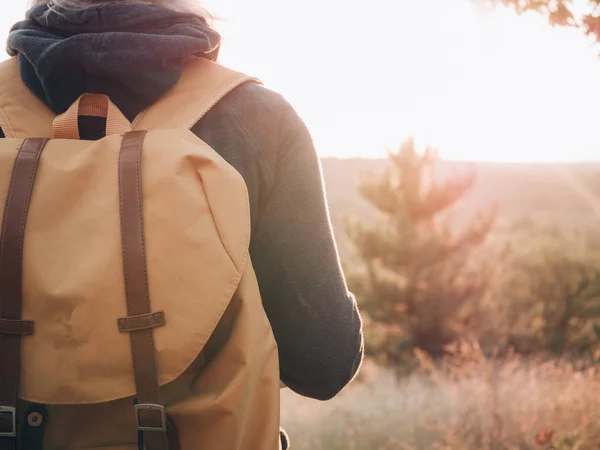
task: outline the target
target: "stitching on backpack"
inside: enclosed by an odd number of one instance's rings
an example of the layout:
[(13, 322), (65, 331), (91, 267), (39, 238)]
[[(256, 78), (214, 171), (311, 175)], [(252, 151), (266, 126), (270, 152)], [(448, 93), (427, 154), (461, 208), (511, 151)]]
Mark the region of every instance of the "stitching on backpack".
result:
[(3, 131), (5, 135), (5, 137), (9, 138), (13, 138), (16, 137), (14, 129), (10, 121), (3, 108), (0, 108), (0, 127)]
[[(32, 194), (33, 186), (36, 176), (38, 164), (36, 164), (31, 174), (28, 187), (29, 199), (30, 201)], [(20, 237), (24, 238), (25, 229), (27, 221), (27, 210), (26, 210), (21, 219), (20, 232)], [(46, 142), (45, 140), (40, 140), (42, 141), (37, 142), (36, 151), (41, 147), (45, 146)], [(18, 255), (20, 261), (22, 258), (23, 246), (21, 241), (19, 247), (19, 251)], [(23, 147), (28, 140), (28, 138), (23, 142)], [(29, 208), (29, 203), (28, 201), (27, 209)], [(41, 158), (41, 155), (37, 156)]]
[[(136, 331), (154, 328), (165, 325), (165, 315), (163, 311), (162, 311), (145, 314), (134, 316), (129, 316), (118, 319), (118, 325), (121, 331)], [(147, 323), (143, 323), (146, 321), (147, 319)]]
[[(9, 185), (7, 196), (6, 198), (11, 198), (15, 180), (15, 169), (18, 159), (18, 153), (13, 164), (13, 168)], [(5, 226), (9, 208), (5, 207), (3, 215), (2, 229)], [(4, 242), (1, 242), (0, 249), (0, 260), (4, 251)], [(20, 152), (22, 147), (25, 145), (26, 141), (25, 139), (17, 151)], [(4, 241), (4, 235), (2, 235), (2, 241)]]
[(136, 177), (137, 189), (138, 203), (140, 210), (139, 218), (141, 233), (140, 237), (141, 241), (143, 267), (145, 268), (144, 272), (145, 294), (145, 301), (146, 307), (150, 312), (149, 286), (147, 269), (146, 250), (145, 244), (144, 221), (143, 213), (142, 192), (141, 169), (141, 159), (143, 148), (143, 140), (140, 147), (136, 153)]
[[(248, 252), (248, 248), (245, 249), (245, 254), (239, 269), (229, 248), (225, 245), (222, 233), (219, 225), (216, 219), (211, 202), (211, 198), (208, 194), (205, 187), (204, 182), (200, 176), (201, 181), (200, 185), (207, 200), (207, 205), (209, 209), (212, 220), (220, 240), (222, 246), (236, 270), (240, 273), (240, 278), (243, 273), (246, 264), (246, 260)], [(244, 212), (246, 219), (246, 226), (244, 239), (249, 245), (251, 228), (250, 209), (250, 204), (249, 197), (246, 186), (244, 181), (244, 194), (245, 199), (244, 204)], [(235, 289), (231, 294), (235, 293)]]
[[(119, 152), (118, 157), (118, 182), (119, 198), (120, 220), (121, 243), (122, 253), (123, 267), (126, 267), (126, 253), (124, 235), (124, 222), (123, 215), (124, 217), (123, 205), (122, 182), (122, 161), (121, 152)], [(124, 281), (125, 289), (127, 289), (127, 271), (123, 269)]]
[(132, 130), (136, 130), (138, 123), (142, 121), (148, 110), (148, 108), (146, 108), (136, 116), (131, 124)]

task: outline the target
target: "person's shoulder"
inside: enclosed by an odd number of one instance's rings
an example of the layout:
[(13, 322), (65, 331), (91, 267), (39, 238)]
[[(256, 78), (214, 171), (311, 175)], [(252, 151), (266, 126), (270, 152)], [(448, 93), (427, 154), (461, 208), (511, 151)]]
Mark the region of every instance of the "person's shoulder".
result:
[[(289, 102), (282, 93), (270, 88), (267, 84), (262, 82), (259, 74), (258, 78), (254, 78), (238, 86), (230, 92), (215, 106), (224, 113), (227, 109), (230, 112), (234, 111), (236, 115), (257, 114), (273, 116), (272, 115), (280, 116), (285, 115), (294, 110), (293, 106)], [(241, 72), (236, 68), (231, 67), (217, 63), (217, 65), (227, 70), (231, 71), (251, 77), (255, 77), (255, 73)]]
[(277, 157), (283, 145), (289, 139), (305, 128), (305, 124), (295, 109), (284, 94), (273, 89), (257, 80), (250, 80), (233, 89), (226, 95), (210, 110), (199, 124), (202, 128), (196, 130), (204, 136), (208, 133), (214, 133), (216, 129), (221, 133), (227, 131), (231, 136), (240, 135), (262, 154), (268, 154)]
[(232, 90), (223, 100), (225, 106), (241, 110), (253, 110), (256, 112), (269, 113), (267, 112), (277, 113), (292, 108), (290, 104), (282, 94), (271, 89), (256, 81), (249, 81)]

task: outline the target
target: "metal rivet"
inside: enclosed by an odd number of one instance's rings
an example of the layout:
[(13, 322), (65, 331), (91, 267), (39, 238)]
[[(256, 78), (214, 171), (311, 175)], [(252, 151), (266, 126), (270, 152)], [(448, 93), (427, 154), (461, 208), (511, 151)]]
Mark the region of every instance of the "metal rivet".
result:
[(33, 427), (37, 427), (43, 424), (43, 416), (38, 412), (31, 412), (27, 417), (28, 424)]

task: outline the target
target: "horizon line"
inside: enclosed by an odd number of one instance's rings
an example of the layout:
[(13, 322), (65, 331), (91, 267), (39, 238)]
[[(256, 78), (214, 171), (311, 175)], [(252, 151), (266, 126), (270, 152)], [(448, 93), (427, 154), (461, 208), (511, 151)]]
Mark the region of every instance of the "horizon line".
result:
[[(533, 164), (538, 165), (581, 165), (585, 164), (600, 165), (600, 158), (595, 159), (560, 160), (562, 159), (552, 160), (529, 160), (531, 161), (517, 160), (512, 161), (504, 160), (486, 160), (456, 159), (439, 157), (440, 162), (473, 164), (494, 164), (529, 165)], [(319, 157), (319, 159), (338, 160), (364, 160), (381, 161), (389, 159), (385, 156), (348, 156), (324, 155)]]

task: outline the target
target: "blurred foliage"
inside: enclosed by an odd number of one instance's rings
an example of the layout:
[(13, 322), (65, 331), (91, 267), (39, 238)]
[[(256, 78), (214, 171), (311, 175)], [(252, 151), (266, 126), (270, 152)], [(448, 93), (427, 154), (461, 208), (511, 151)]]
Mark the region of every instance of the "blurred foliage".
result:
[[(432, 149), (420, 156), (409, 140), (385, 163), (381, 161), (328, 161), (326, 179), (334, 194), (333, 211), (341, 216), (353, 213), (362, 220), (348, 222), (347, 234), (358, 257), (347, 265), (348, 280), (363, 312), (368, 357), (354, 383), (332, 402), (319, 402), (282, 392), (282, 420), (296, 449), (477, 450), (582, 450), (599, 448), (600, 432), (598, 425), (600, 381), (600, 235), (599, 228), (600, 164), (477, 165), (476, 177), (462, 164), (441, 163)], [(360, 184), (359, 191), (365, 202), (357, 206), (351, 185), (357, 167), (373, 169), (378, 174)], [(393, 366), (394, 371), (380, 368), (380, 362)], [(497, 201), (498, 211), (489, 207)]]
[(557, 226), (545, 225), (529, 221), (521, 221), (513, 226), (510, 231), (511, 248), (509, 264), (510, 270), (495, 290), (495, 303), (499, 307), (495, 318), (503, 317), (506, 328), (496, 322), (496, 332), (507, 338), (507, 343), (521, 353), (528, 354), (547, 351), (555, 355), (565, 354), (574, 356), (593, 355), (600, 337), (600, 253), (593, 244), (597, 239), (597, 232), (570, 232)]
[[(554, 26), (562, 26), (577, 27), (583, 29), (587, 35), (591, 36), (595, 39), (597, 43), (600, 43), (600, 0), (587, 0), (584, 2), (575, 2), (572, 0), (476, 0), (477, 2), (495, 5), (499, 4), (514, 8), (520, 14), (532, 11), (539, 13), (547, 17), (550, 24)], [(585, 5), (582, 9), (581, 5)]]
[[(346, 232), (360, 265), (347, 266), (348, 282), (351, 290), (356, 294), (364, 316), (367, 353), (381, 363), (394, 366), (401, 372), (412, 369), (413, 351), (416, 347), (436, 359), (446, 354), (449, 344), (467, 338), (476, 338), (486, 355), (502, 355), (513, 349), (523, 355), (555, 355), (600, 359), (600, 235), (595, 226), (581, 226), (584, 222), (594, 225), (598, 219), (546, 220), (531, 214), (500, 222), (495, 207), (481, 205), (468, 216), (460, 209), (462, 200), (472, 192), (475, 178), (474, 171), (463, 168), (452, 172), (435, 170), (440, 161), (435, 151), (429, 148), (422, 154), (416, 151), (413, 141), (409, 140), (395, 153), (390, 154), (386, 170), (359, 183), (359, 193), (371, 207), (371, 214), (347, 222)], [(600, 186), (585, 182), (585, 189), (594, 197)], [(459, 228), (452, 213), (458, 210), (461, 218)]]
[(409, 140), (402, 145), (398, 152), (389, 155), (390, 167), (384, 174), (366, 179), (359, 186), (360, 195), (377, 209), (377, 219), (368, 225), (356, 219), (348, 223), (347, 234), (363, 264), (363, 270), (350, 273), (348, 279), (351, 290), (357, 295), (361, 309), (365, 315), (367, 353), (384, 363), (398, 366), (404, 361), (407, 353), (416, 347), (435, 357), (444, 354), (444, 347), (461, 336), (474, 331), (484, 321), (483, 301), (498, 265), (493, 261), (476, 260), (476, 253), (490, 231), (495, 220), (495, 209), (490, 209), (478, 214), (459, 232), (452, 230), (449, 213), (473, 185), (475, 172), (470, 171), (439, 181), (435, 175), (438, 156), (434, 150), (428, 149), (422, 154), (417, 152), (413, 141)]

